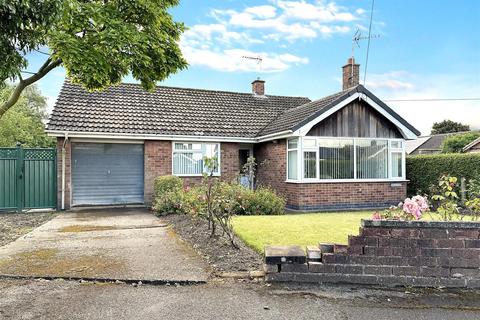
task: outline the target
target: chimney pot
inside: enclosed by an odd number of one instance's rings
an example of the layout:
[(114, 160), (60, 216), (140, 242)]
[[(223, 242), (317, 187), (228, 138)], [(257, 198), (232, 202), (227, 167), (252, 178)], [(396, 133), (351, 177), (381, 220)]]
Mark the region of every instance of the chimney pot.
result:
[(347, 64), (342, 67), (343, 71), (343, 90), (346, 90), (353, 87), (357, 86), (359, 83), (359, 79), (360, 65), (355, 63), (355, 61), (353, 57), (349, 57), (347, 61)]
[(257, 79), (252, 82), (252, 93), (255, 95), (263, 96), (265, 93), (265, 81), (263, 80)]

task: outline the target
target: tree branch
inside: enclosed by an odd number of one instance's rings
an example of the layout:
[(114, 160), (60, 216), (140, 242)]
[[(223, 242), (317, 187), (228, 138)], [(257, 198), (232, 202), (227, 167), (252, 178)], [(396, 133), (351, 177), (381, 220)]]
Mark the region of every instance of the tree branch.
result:
[(0, 118), (17, 102), (21, 94), (25, 88), (34, 83), (42, 78), (52, 70), (61, 64), (61, 60), (59, 59), (53, 61), (49, 57), (46, 62), (41, 66), (37, 73), (28, 78), (24, 79), (20, 78), (19, 82), (12, 93), (8, 99), (0, 105)]

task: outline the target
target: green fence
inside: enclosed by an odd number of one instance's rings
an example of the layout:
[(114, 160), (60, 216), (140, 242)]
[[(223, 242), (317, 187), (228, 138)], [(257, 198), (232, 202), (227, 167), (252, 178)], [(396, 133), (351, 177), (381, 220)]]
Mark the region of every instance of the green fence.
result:
[(0, 211), (21, 211), (25, 209), (56, 208), (56, 149), (32, 148), (23, 148), (19, 146), (16, 148), (0, 148)]

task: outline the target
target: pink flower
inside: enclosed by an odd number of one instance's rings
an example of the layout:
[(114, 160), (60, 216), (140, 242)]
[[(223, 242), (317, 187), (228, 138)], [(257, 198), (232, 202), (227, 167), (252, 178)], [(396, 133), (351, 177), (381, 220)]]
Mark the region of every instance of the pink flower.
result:
[(416, 201), (409, 198), (406, 198), (403, 205), (403, 211), (408, 214), (409, 214), (415, 218), (417, 220), (421, 218), (422, 214), (422, 212), (417, 202)]
[(416, 202), (419, 208), (422, 213), (427, 211), (429, 207), (428, 202), (426, 198), (419, 195), (412, 197), (412, 200)]
[(381, 214), (378, 212), (374, 212), (373, 216), (372, 217), (373, 220), (381, 220), (382, 218)]

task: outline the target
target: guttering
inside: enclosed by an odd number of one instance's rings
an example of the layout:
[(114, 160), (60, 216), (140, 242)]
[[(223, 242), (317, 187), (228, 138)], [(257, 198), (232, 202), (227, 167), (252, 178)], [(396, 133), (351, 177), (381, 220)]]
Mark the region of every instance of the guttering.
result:
[(65, 149), (68, 138), (69, 133), (68, 132), (64, 132), (64, 139), (62, 147), (62, 176), (61, 189), (62, 187), (61, 196), (61, 210), (65, 210), (65, 183), (66, 181), (65, 176), (66, 166), (65, 161), (66, 157), (66, 153)]
[[(70, 138), (100, 139), (112, 139), (135, 140), (161, 140), (184, 141), (203, 141), (226, 142), (252, 143), (256, 142), (257, 138), (229, 137), (203, 136), (197, 135), (166, 135), (144, 134), (115, 133), (82, 132), (70, 131), (68, 134)], [(65, 137), (65, 131), (55, 130), (46, 130), (47, 136), (60, 137)]]

